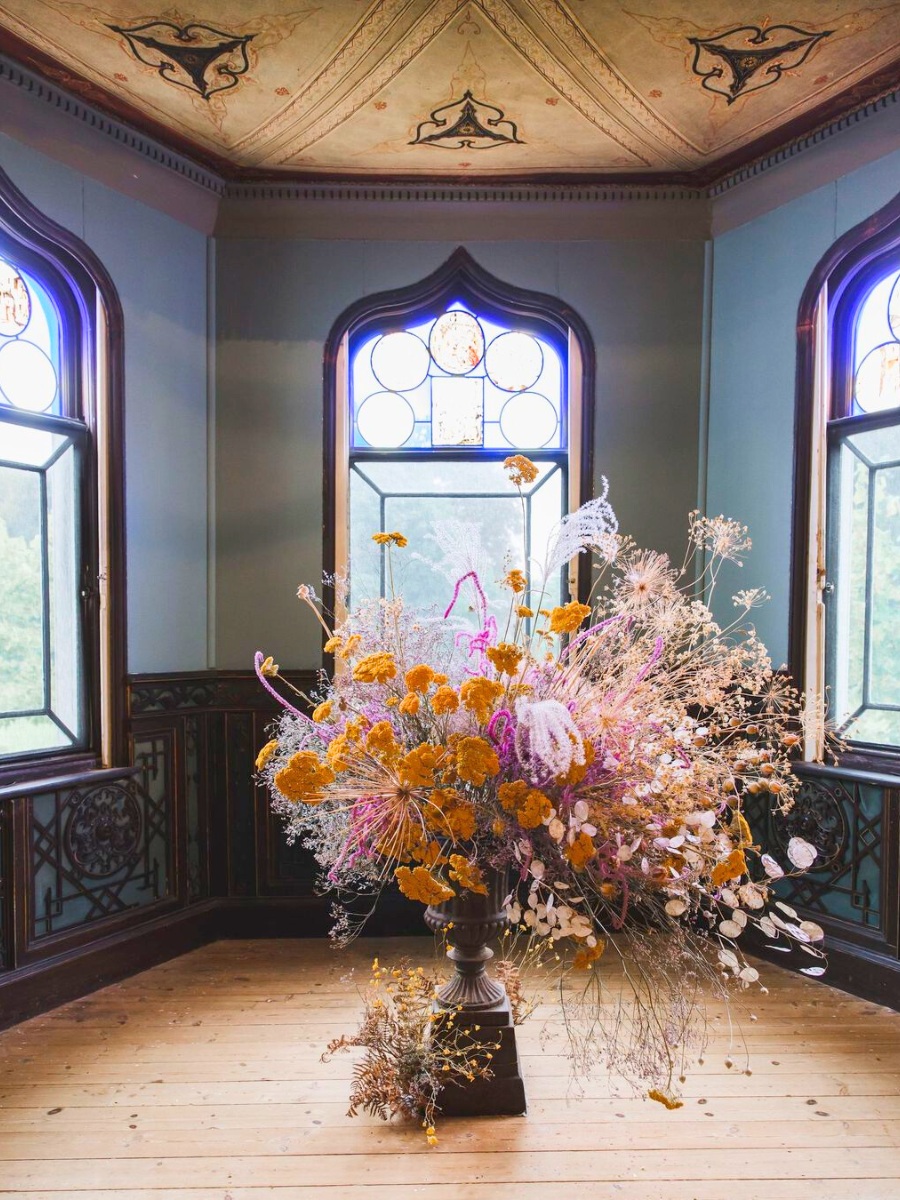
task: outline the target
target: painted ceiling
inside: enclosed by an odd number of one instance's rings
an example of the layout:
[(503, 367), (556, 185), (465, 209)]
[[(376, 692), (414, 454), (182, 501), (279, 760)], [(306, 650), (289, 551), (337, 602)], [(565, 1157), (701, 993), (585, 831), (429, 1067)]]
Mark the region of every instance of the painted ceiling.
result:
[(712, 178), (900, 86), (900, 2), (842, 0), (790, 0), (762, 5), (714, 0), (359, 0), (212, 0), (153, 9), (143, 0), (107, 0), (98, 4), (63, 0), (0, 0), (0, 50), (85, 99), (234, 177), (253, 178), (686, 180)]

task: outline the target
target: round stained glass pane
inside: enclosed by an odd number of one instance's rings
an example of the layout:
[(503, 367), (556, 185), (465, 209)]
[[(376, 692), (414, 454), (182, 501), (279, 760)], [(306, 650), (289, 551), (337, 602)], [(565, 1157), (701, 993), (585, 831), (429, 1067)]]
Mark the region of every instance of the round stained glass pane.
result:
[(374, 375), (380, 384), (389, 391), (406, 391), (418, 387), (426, 378), (430, 361), (429, 349), (420, 338), (410, 332), (395, 332), (380, 337), (373, 348), (371, 355), (371, 364)]
[(28, 324), (31, 316), (31, 299), (26, 285), (20, 274), (9, 264), (0, 259), (0, 335), (15, 336), (22, 332)]
[(33, 412), (47, 411), (53, 404), (57, 391), (57, 377), (52, 363), (44, 352), (29, 342), (17, 340), (5, 343), (0, 349), (0, 393), (5, 400), (14, 407)]
[(500, 426), (502, 434), (513, 447), (531, 448), (545, 446), (552, 440), (558, 428), (558, 418), (555, 408), (548, 398), (536, 392), (524, 392), (507, 401), (500, 414)]
[(468, 373), (480, 363), (484, 355), (485, 341), (480, 323), (471, 314), (461, 311), (450, 311), (437, 318), (432, 327), (429, 337), (429, 347), (431, 355), (438, 367), (450, 374), (459, 375)]
[(507, 332), (495, 337), (486, 350), (485, 369), (489, 378), (497, 387), (507, 391), (524, 391), (533, 386), (540, 376), (543, 369), (544, 356), (539, 342), (531, 335), (519, 332)]
[(875, 348), (864, 358), (856, 374), (854, 394), (856, 404), (862, 412), (870, 413), (900, 407), (900, 342), (889, 342)]
[(357, 411), (356, 423), (359, 434), (372, 447), (385, 448), (400, 447), (410, 438), (415, 425), (415, 416), (412, 408), (405, 398), (393, 392), (383, 391), (371, 395), (364, 400)]

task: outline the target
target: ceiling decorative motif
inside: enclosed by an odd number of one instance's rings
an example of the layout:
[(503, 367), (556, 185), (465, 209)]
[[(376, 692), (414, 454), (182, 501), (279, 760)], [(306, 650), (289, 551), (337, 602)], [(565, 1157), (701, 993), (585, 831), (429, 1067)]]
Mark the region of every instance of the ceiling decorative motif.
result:
[(371, 0), (177, 0), (149, 15), (141, 0), (0, 0), (0, 52), (231, 180), (297, 180), (670, 183), (702, 186), (897, 89), (900, 78), (900, 1), (889, 0), (795, 0), (768, 18), (749, 0), (734, 0), (725, 26), (720, 0)]
[[(433, 145), (448, 149), (488, 149), (502, 144), (521, 143), (515, 123), (506, 119), (502, 110), (475, 99), (467, 88), (460, 99), (439, 107), (431, 112), (428, 119), (419, 125), (411, 144)], [(510, 133), (500, 132), (504, 125)]]
[[(798, 69), (806, 60), (817, 43), (824, 38), (832, 35), (833, 30), (825, 30), (815, 33), (789, 25), (767, 26), (742, 26), (708, 38), (691, 37), (687, 39), (695, 48), (692, 70), (702, 79), (702, 87), (725, 97), (728, 104), (734, 103), (739, 96), (770, 86), (778, 81), (786, 71)], [(726, 71), (731, 78), (726, 82)]]
[(131, 28), (109, 25), (112, 31), (123, 36), (138, 62), (155, 68), (163, 79), (175, 85), (192, 89), (208, 100), (214, 93), (234, 88), (249, 68), (247, 44), (255, 35), (236, 36), (206, 25), (196, 23), (180, 26), (170, 21), (157, 20)]

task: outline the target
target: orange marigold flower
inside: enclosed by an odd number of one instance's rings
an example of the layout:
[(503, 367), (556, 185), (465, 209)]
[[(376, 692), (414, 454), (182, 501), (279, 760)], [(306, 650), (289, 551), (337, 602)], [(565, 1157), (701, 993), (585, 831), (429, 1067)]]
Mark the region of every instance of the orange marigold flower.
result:
[(344, 640), (341, 636), (333, 635), (325, 642), (324, 648), (324, 652), (329, 653), (335, 653), (342, 647)]
[(401, 892), (409, 898), (427, 905), (439, 904), (453, 897), (455, 892), (432, 875), (426, 867), (418, 866), (412, 869), (404, 866), (396, 867), (394, 876), (398, 883)]
[(464, 890), (484, 895), (487, 895), (487, 888), (483, 880), (482, 873), (478, 865), (462, 855), (455, 854), (449, 856), (449, 878), (459, 883)]
[(400, 548), (402, 548), (408, 545), (408, 539), (398, 531), (394, 531), (389, 534), (390, 541)]
[(473, 836), (476, 825), (476, 813), (473, 805), (453, 789), (435, 789), (431, 794), (431, 801), (435, 808), (426, 813), (426, 825), (445, 836), (449, 835), (455, 839), (466, 840)]
[(565, 848), (565, 856), (571, 864), (574, 870), (581, 871), (595, 854), (596, 850), (593, 842), (589, 836), (583, 832), (579, 832), (574, 841)]
[(507, 574), (502, 581), (504, 586), (508, 587), (516, 594), (523, 593), (527, 587), (527, 581), (526, 577), (522, 571), (518, 569), (512, 569)]
[(411, 691), (400, 701), (398, 711), (405, 714), (414, 715), (418, 713), (420, 705), (420, 697)]
[(550, 816), (552, 806), (548, 797), (540, 790), (532, 788), (528, 792), (524, 802), (516, 811), (516, 817), (520, 825), (526, 829), (533, 829), (542, 824), (544, 820)]
[(495, 776), (500, 770), (499, 758), (493, 748), (484, 739), (477, 737), (463, 737), (456, 747), (457, 773), (463, 780), (477, 786), (482, 786), (487, 778)]
[(523, 657), (523, 651), (515, 643), (500, 643), (495, 646), (486, 648), (486, 656), (500, 674), (507, 674), (511, 676), (515, 674)]
[(448, 683), (449, 678), (446, 674), (440, 673), (435, 673), (434, 675), (433, 682), (438, 686), (442, 686)]
[(714, 887), (740, 877), (747, 872), (747, 866), (744, 854), (741, 849), (733, 849), (727, 858), (715, 866), (711, 874), (711, 881)]
[(331, 700), (327, 700), (313, 708), (312, 719), (315, 722), (321, 722), (326, 720), (331, 716), (333, 705)]
[(390, 534), (386, 532), (379, 532), (372, 535), (372, 540), (376, 542), (379, 545), (385, 545), (390, 543), (391, 539)]
[(504, 693), (504, 687), (499, 682), (489, 680), (484, 676), (468, 679), (463, 682), (460, 688), (460, 696), (465, 707), (474, 713), (479, 723), (483, 724), (488, 721), (492, 713), (495, 701)]
[(354, 681), (366, 683), (383, 683), (397, 675), (397, 667), (393, 657), (389, 652), (377, 652), (366, 656), (358, 661), (353, 669), (352, 676)]
[(453, 712), (457, 710), (460, 702), (456, 693), (450, 686), (442, 685), (437, 690), (431, 698), (431, 707), (435, 714), (440, 715)]
[(509, 474), (510, 481), (519, 488), (525, 483), (531, 483), (536, 479), (539, 473), (539, 468), (529, 459), (525, 455), (517, 454), (505, 459), (503, 465)]
[(346, 640), (344, 644), (338, 651), (338, 656), (342, 659), (346, 660), (353, 654), (362, 639), (360, 634), (352, 634)]
[(334, 770), (320, 762), (316, 754), (311, 751), (297, 751), (288, 761), (287, 765), (276, 773), (274, 782), (279, 791), (289, 800), (295, 803), (302, 802), (312, 805), (319, 804), (325, 798), (322, 788), (335, 780)]
[(534, 611), (529, 607), (525, 605), (519, 605), (516, 609), (516, 613), (519, 618), (526, 619), (534, 616)]
[(520, 825), (527, 829), (537, 828), (550, 814), (552, 806), (548, 797), (540, 790), (532, 787), (522, 779), (501, 784), (498, 790), (498, 797), (504, 810), (514, 814)]
[(591, 608), (576, 601), (572, 601), (565, 605), (553, 608), (550, 613), (550, 632), (555, 633), (573, 633), (591, 612)]
[(373, 725), (366, 737), (366, 750), (373, 757), (383, 762), (393, 762), (399, 759), (401, 750), (392, 727), (388, 721), (381, 721)]
[(424, 694), (435, 680), (435, 673), (431, 667), (426, 664), (418, 664), (405, 673), (405, 681), (408, 691)]
[(588, 969), (592, 963), (598, 960), (603, 954), (607, 945), (603, 939), (597, 939), (596, 943), (593, 947), (583, 946), (578, 950), (573, 960), (573, 966), (578, 969)]
[(326, 757), (331, 768), (336, 772), (342, 772), (349, 768), (350, 762), (346, 755), (352, 751), (351, 741), (345, 733), (341, 733), (331, 740), (326, 751)]
[(441, 852), (440, 843), (435, 839), (427, 840), (423, 835), (415, 846), (410, 849), (411, 857), (429, 868), (445, 864), (448, 860)]
[(277, 740), (271, 740), (262, 747), (257, 756), (255, 763), (255, 769), (260, 772), (270, 760), (278, 746)]
[(524, 780), (517, 780), (500, 784), (498, 791), (498, 797), (503, 808), (508, 812), (512, 812), (523, 803), (530, 787)]
[(422, 743), (406, 753), (400, 761), (398, 771), (403, 786), (410, 788), (434, 786), (434, 773), (440, 765), (444, 754), (444, 746)]

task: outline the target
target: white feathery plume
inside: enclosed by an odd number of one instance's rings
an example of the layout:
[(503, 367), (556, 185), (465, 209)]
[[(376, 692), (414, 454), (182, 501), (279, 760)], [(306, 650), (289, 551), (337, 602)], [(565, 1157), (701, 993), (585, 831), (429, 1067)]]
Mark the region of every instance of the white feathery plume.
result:
[(487, 556), (481, 541), (480, 529), (477, 524), (453, 518), (446, 518), (432, 523), (431, 540), (437, 543), (441, 556), (435, 561), (415, 552), (412, 557), (425, 563), (433, 570), (454, 583), (468, 573), (474, 571), (480, 579), (485, 578), (490, 569)]
[(545, 580), (577, 555), (588, 550), (595, 550), (611, 561), (615, 554), (618, 521), (612, 508), (607, 499), (609, 487), (606, 477), (602, 477), (602, 490), (600, 495), (584, 504), (574, 512), (563, 517), (556, 527), (550, 539), (545, 567)]
[(554, 777), (566, 775), (573, 762), (582, 765), (586, 761), (583, 739), (568, 709), (561, 702), (551, 699), (533, 702), (523, 699), (516, 701), (516, 716), (517, 724), (515, 736), (516, 752), (522, 762), (535, 760)]

